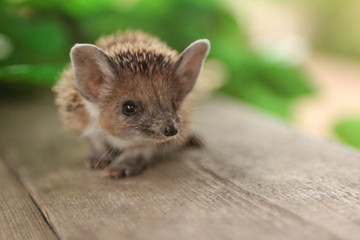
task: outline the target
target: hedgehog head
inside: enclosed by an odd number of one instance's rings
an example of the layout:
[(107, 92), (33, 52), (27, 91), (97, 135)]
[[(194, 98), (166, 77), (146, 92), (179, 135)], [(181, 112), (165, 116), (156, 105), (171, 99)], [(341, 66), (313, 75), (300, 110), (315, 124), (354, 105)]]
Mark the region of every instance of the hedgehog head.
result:
[(191, 44), (178, 56), (172, 51), (164, 52), (149, 48), (124, 48), (120, 51), (105, 51), (94, 45), (88, 44), (76, 44), (71, 50), (70, 55), (74, 72), (76, 89), (97, 112), (96, 117), (101, 128), (113, 136), (131, 140), (148, 141), (166, 141), (176, 136), (181, 129), (182, 120), (181, 111), (183, 102), (194, 86), (210, 47), (208, 40), (197, 40)]

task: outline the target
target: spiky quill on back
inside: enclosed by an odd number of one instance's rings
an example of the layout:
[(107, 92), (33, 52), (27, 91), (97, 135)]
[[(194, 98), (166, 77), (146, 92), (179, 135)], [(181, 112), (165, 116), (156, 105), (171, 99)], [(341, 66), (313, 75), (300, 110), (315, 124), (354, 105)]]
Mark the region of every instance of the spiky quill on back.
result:
[(157, 38), (144, 33), (140, 31), (128, 31), (123, 34), (119, 32), (113, 35), (107, 37), (103, 37), (98, 40), (95, 45), (102, 49), (114, 62), (124, 70), (124, 72), (153, 74), (159, 71), (170, 69), (174, 63), (174, 60), (177, 55), (176, 51), (171, 49)]

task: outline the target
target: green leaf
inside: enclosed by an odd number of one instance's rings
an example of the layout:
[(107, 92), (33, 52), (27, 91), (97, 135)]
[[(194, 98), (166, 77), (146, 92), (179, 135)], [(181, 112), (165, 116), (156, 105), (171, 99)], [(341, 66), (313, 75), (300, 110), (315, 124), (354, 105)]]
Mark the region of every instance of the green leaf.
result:
[(341, 140), (346, 143), (355, 147), (360, 148), (360, 117), (352, 117), (354, 118), (350, 118), (339, 121), (335, 126), (333, 130), (336, 136)]

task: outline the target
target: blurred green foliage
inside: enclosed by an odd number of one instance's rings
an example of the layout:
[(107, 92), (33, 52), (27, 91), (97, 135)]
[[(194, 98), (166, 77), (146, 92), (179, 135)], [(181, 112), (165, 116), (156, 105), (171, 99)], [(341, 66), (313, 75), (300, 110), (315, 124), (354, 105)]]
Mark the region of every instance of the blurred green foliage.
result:
[(350, 118), (342, 120), (338, 123), (336, 124), (334, 128), (334, 132), (338, 138), (346, 143), (355, 147), (360, 148), (360, 117), (353, 117), (355, 118)]
[(282, 116), (289, 117), (292, 101), (301, 95), (311, 93), (312, 89), (308, 84), (307, 79), (300, 70), (285, 63), (270, 61), (259, 56), (249, 49), (245, 27), (239, 24), (220, 0), (136, 0), (73, 0), (69, 1), (57, 0), (24, 0), (20, 1), (4, 0), (0, 3), (0, 50), (4, 39), (11, 43), (12, 53), (7, 57), (0, 59), (0, 79), (7, 82), (24, 81), (28, 83), (53, 85), (65, 63), (69, 61), (68, 53), (72, 45), (77, 42), (92, 42), (102, 35), (109, 34), (119, 29), (141, 29), (157, 36), (179, 51), (183, 50), (191, 42), (200, 38), (207, 38), (211, 41), (212, 49), (209, 57), (218, 59), (226, 64), (230, 73), (229, 79), (223, 87), (221, 91), (249, 102)]

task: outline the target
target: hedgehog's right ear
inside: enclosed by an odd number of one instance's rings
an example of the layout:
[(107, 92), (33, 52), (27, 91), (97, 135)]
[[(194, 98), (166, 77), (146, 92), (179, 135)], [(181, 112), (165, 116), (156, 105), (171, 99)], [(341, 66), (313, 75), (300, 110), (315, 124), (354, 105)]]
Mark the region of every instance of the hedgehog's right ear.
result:
[(91, 102), (96, 102), (100, 92), (101, 86), (108, 81), (114, 80), (116, 75), (117, 75), (115, 66), (112, 60), (100, 49), (94, 45), (88, 44), (75, 44), (72, 48), (70, 54), (71, 61), (73, 66), (75, 78), (75, 85), (80, 94), (84, 97)]

